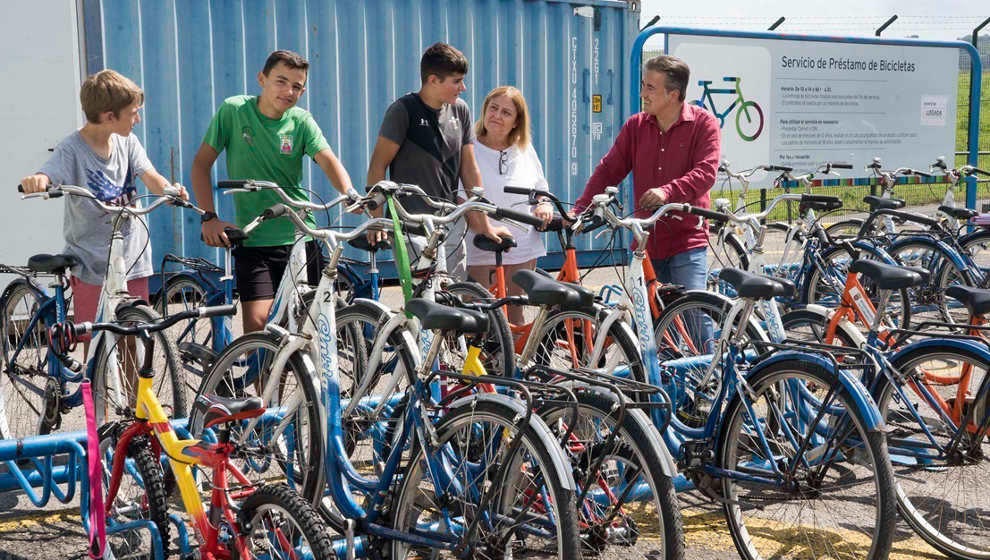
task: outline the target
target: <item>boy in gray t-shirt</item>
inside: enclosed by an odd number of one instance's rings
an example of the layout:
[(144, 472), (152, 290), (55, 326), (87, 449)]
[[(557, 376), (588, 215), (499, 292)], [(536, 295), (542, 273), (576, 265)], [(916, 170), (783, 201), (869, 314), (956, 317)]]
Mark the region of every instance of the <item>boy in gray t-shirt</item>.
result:
[[(89, 188), (98, 199), (110, 205), (132, 205), (137, 192), (135, 179), (140, 178), (152, 193), (161, 194), (168, 183), (152, 166), (139, 140), (130, 133), (139, 121), (144, 99), (143, 91), (131, 80), (112, 70), (105, 70), (89, 77), (81, 86), (80, 99), (88, 123), (58, 144), (53, 155), (37, 173), (20, 180), (24, 193), (44, 192), (50, 184), (65, 184)], [(64, 253), (77, 257), (80, 263), (72, 268), (72, 281), (75, 322), (93, 321), (107, 267), (107, 261), (114, 216), (104, 212), (90, 200), (82, 197), (65, 196), (64, 232), (66, 243)], [(147, 228), (129, 219), (124, 235), (124, 256), (129, 292), (136, 297), (148, 298), (147, 279), (153, 272)], [(183, 198), (188, 197), (180, 186)]]

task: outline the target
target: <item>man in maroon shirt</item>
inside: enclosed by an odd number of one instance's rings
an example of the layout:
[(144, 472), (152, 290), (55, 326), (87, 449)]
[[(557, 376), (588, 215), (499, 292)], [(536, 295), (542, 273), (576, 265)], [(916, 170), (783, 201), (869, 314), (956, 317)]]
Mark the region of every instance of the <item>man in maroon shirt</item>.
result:
[[(655, 208), (666, 203), (685, 203), (706, 208), (710, 207), (709, 191), (715, 180), (720, 150), (720, 128), (717, 119), (703, 108), (684, 102), (690, 69), (682, 60), (672, 56), (661, 55), (647, 60), (641, 87), (643, 111), (632, 116), (623, 126), (613, 146), (594, 171), (576, 205), (577, 210), (585, 208), (595, 194), (602, 193), (607, 186), (620, 184), (632, 170), (637, 216), (648, 217)], [(660, 281), (680, 284), (690, 289), (705, 289), (707, 226), (700, 217), (676, 211), (657, 222), (648, 242), (648, 252)]]

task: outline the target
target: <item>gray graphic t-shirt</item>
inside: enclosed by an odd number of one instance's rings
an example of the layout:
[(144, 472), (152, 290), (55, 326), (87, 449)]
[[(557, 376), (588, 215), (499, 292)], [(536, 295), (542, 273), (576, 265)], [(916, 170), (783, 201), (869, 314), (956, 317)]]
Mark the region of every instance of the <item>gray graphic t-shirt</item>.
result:
[[(77, 131), (58, 144), (53, 155), (40, 169), (55, 184), (74, 185), (90, 189), (94, 195), (106, 204), (116, 206), (131, 205), (137, 193), (136, 178), (153, 168), (140, 141), (133, 134), (126, 137), (111, 135), (112, 148), (109, 159), (104, 159), (96, 154)], [(85, 283), (101, 285), (106, 274), (114, 216), (106, 213), (90, 200), (79, 196), (64, 196), (65, 203), (63, 231), (66, 244), (64, 252), (79, 257), (81, 264), (73, 268), (72, 273)], [(124, 258), (128, 280), (153, 275), (151, 250), (146, 225), (136, 223), (137, 218), (125, 219), (122, 230), (124, 238)]]

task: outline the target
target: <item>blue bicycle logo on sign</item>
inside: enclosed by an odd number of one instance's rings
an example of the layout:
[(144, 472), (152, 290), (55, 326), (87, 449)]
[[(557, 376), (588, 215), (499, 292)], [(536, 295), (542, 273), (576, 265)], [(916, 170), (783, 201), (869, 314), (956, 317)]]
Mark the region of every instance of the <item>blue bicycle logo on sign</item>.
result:
[[(727, 88), (721, 89), (708, 88), (712, 81), (699, 80), (698, 84), (704, 88), (700, 99), (691, 102), (700, 107), (709, 109), (720, 121), (720, 128), (724, 128), (725, 119), (732, 111), (738, 107), (736, 114), (736, 129), (739, 135), (744, 141), (751, 142), (758, 138), (764, 127), (764, 117), (762, 109), (756, 102), (745, 100), (740, 89), (741, 79), (737, 77), (723, 77), (723, 81), (735, 83), (735, 87), (731, 89)], [(724, 111), (720, 112), (715, 105), (713, 94), (728, 94), (736, 97)]]

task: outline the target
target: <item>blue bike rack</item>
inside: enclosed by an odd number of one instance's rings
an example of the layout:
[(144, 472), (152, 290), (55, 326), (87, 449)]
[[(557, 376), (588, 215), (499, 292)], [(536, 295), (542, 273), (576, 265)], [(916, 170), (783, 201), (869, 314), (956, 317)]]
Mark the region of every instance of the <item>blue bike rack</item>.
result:
[[(63, 504), (69, 504), (75, 497), (78, 489), (80, 500), (80, 515), (84, 530), (89, 534), (89, 483), (86, 451), (87, 431), (78, 431), (36, 436), (20, 439), (0, 440), (0, 461), (6, 466), (7, 472), (0, 474), (0, 492), (22, 490), (34, 506), (40, 508), (47, 506), (53, 497)], [(107, 536), (117, 533), (144, 529), (150, 532), (153, 558), (165, 559), (165, 547), (157, 528), (150, 520), (122, 522), (112, 519), (107, 519)], [(177, 529), (179, 549), (181, 557), (189, 557), (193, 552), (185, 525), (177, 516), (170, 514), (170, 521)], [(173, 427), (181, 437), (188, 438), (186, 419), (172, 421)], [(203, 435), (205, 440), (215, 441), (212, 432)]]

